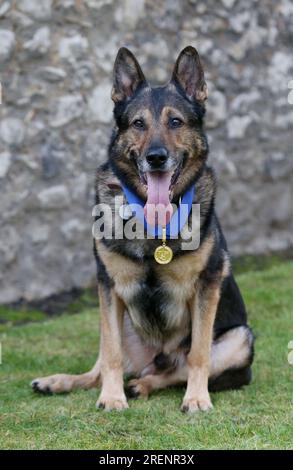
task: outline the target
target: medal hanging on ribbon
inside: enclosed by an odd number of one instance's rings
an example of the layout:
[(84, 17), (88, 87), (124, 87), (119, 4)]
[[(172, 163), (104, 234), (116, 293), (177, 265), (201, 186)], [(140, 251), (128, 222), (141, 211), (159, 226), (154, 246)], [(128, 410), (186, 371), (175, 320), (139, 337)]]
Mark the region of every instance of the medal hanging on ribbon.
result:
[(154, 257), (157, 263), (162, 264), (167, 264), (171, 261), (173, 257), (173, 253), (172, 249), (168, 246), (166, 244), (166, 227), (162, 227), (162, 245), (158, 246), (155, 251), (154, 253)]
[(142, 200), (126, 186), (122, 184), (123, 191), (127, 201), (132, 207), (131, 212), (144, 226), (146, 232), (155, 238), (159, 238), (162, 234), (162, 245), (157, 247), (154, 253), (154, 258), (158, 264), (167, 264), (171, 262), (173, 258), (173, 251), (166, 243), (167, 238), (178, 238), (178, 235), (188, 221), (188, 217), (192, 209), (192, 205), (195, 191), (195, 185), (192, 185), (184, 194), (180, 200), (179, 206), (176, 212), (172, 216), (170, 221), (164, 228), (157, 225), (154, 227), (149, 226), (145, 218), (143, 208), (146, 203)]

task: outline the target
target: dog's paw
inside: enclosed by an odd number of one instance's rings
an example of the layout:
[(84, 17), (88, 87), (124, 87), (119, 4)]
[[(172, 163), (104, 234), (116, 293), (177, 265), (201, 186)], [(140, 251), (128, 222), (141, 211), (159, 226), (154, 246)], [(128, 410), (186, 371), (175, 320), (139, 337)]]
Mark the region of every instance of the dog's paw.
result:
[(213, 408), (213, 406), (209, 397), (210, 396), (205, 396), (201, 397), (196, 397), (184, 398), (182, 403), (181, 410), (183, 412), (189, 413), (193, 413), (197, 411), (207, 411)]
[(126, 392), (127, 397), (131, 399), (142, 398), (147, 398), (149, 394), (149, 388), (143, 379), (131, 379), (127, 385)]
[(100, 396), (99, 400), (97, 401), (96, 406), (99, 409), (103, 409), (106, 411), (110, 411), (115, 410), (120, 411), (129, 407), (127, 402), (126, 397), (117, 398), (117, 397), (107, 397)]
[(58, 374), (50, 376), (36, 379), (31, 382), (31, 386), (33, 391), (49, 395), (55, 393), (60, 393), (69, 392), (72, 388), (72, 382), (66, 374)]
[(31, 382), (31, 386), (34, 392), (40, 393), (48, 395), (52, 394), (52, 392), (49, 385), (48, 384), (44, 382), (44, 379), (38, 378)]

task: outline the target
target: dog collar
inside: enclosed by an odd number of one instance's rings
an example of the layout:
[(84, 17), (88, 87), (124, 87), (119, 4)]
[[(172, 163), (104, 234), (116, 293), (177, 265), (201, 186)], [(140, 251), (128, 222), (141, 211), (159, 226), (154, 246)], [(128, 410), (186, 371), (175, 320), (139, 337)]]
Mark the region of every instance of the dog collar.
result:
[(129, 205), (133, 205), (135, 216), (143, 225), (148, 234), (156, 238), (160, 238), (164, 237), (168, 239), (173, 238), (177, 238), (178, 234), (182, 229), (187, 221), (192, 208), (192, 204), (195, 192), (195, 185), (192, 185), (184, 194), (181, 198), (181, 201), (178, 208), (173, 214), (168, 224), (164, 227), (157, 225), (153, 227), (148, 224), (145, 218), (143, 209), (145, 204), (145, 202), (125, 185), (121, 184), (124, 194)]

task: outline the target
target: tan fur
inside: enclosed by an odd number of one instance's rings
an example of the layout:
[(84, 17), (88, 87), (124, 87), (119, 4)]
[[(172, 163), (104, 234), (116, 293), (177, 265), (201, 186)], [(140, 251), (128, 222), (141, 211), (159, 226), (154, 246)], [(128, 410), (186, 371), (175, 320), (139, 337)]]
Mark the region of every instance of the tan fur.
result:
[(125, 306), (113, 289), (108, 294), (101, 285), (99, 286), (99, 293), (101, 316), (101, 330), (100, 353), (100, 365), (102, 385), (100, 396), (97, 403), (97, 407), (101, 407), (106, 410), (117, 409), (123, 409), (128, 407), (127, 401), (124, 393), (123, 374), (122, 332), (123, 330), (123, 318)]
[(182, 405), (183, 411), (196, 411), (197, 409), (206, 410), (212, 407), (208, 391), (208, 381), (210, 353), (212, 341), (213, 326), (220, 294), (220, 285), (205, 286), (204, 289), (200, 280), (197, 284), (197, 291), (190, 303), (190, 308), (192, 323), (192, 333), (191, 348), (187, 356), (188, 374), (187, 388), (185, 394)]
[(115, 283), (116, 292), (124, 298), (130, 297), (143, 274), (143, 265), (141, 265), (116, 253), (112, 252), (105, 247), (102, 243), (96, 242), (96, 245), (98, 253), (106, 267), (110, 277), (112, 278)]

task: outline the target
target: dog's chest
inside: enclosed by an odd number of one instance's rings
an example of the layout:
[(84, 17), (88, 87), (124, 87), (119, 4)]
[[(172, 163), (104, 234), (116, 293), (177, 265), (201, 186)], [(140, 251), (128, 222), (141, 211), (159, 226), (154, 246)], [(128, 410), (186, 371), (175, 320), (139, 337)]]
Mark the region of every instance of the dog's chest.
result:
[(153, 260), (141, 262), (135, 261), (101, 247), (99, 253), (107, 269), (109, 275), (114, 281), (115, 289), (126, 305), (134, 326), (141, 336), (149, 343), (159, 347), (170, 349), (178, 347), (180, 343), (190, 332), (190, 313), (188, 307), (188, 303), (195, 291), (195, 286), (204, 261), (201, 250), (197, 253), (194, 252), (177, 257), (168, 265), (159, 265)]
[(134, 325), (143, 337), (150, 343), (164, 345), (171, 341), (176, 343), (174, 336), (179, 337), (178, 344), (189, 332), (190, 316), (188, 308), (188, 302), (194, 289), (194, 281), (188, 280), (187, 283), (175, 281), (167, 272), (160, 272), (160, 268), (151, 266), (153, 267), (148, 268), (143, 277), (134, 281), (133, 285), (133, 289), (129, 296), (125, 296), (125, 302)]

